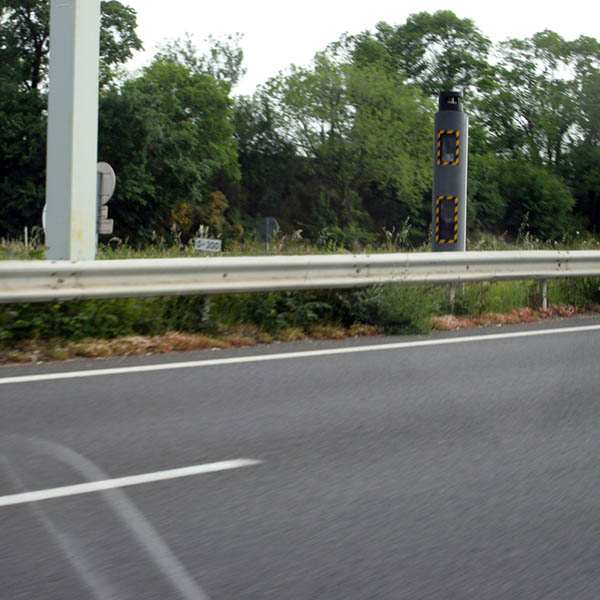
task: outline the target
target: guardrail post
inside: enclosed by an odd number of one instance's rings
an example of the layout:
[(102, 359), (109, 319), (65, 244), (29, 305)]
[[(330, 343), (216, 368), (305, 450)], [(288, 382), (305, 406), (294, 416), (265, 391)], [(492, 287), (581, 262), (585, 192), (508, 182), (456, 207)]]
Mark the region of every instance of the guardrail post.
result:
[(210, 322), (211, 297), (207, 295), (203, 297), (202, 322), (206, 325)]
[(547, 311), (548, 307), (547, 290), (547, 279), (542, 279), (539, 283), (539, 292), (541, 300), (541, 307), (543, 311)]
[(454, 313), (455, 304), (457, 287), (455, 283), (451, 283), (449, 287), (449, 293), (450, 313)]

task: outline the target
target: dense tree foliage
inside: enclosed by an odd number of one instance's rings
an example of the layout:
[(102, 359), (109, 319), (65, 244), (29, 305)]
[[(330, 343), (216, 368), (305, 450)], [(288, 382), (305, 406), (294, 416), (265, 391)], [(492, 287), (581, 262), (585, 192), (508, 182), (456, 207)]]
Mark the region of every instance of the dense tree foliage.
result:
[(46, 126), (43, 112), (45, 107), (43, 99), (36, 90), (22, 89), (17, 84), (5, 79), (0, 80), (0, 234), (16, 235), (21, 232), (24, 225), (40, 224), (40, 220), (45, 190), (45, 154)]
[(426, 94), (435, 96), (442, 90), (460, 89), (470, 92), (484, 85), (489, 72), (488, 56), (491, 46), (490, 40), (484, 36), (470, 19), (460, 19), (452, 12), (447, 9), (431, 14), (424, 12), (411, 15), (403, 25), (395, 26), (382, 22), (377, 25), (375, 34), (365, 33), (357, 37), (354, 52), (355, 60), (363, 63), (376, 61), (401, 74), (410, 81), (417, 83)]
[(238, 97), (235, 102), (234, 113), (235, 135), (238, 147), (238, 154), (242, 177), (242, 185), (230, 190), (229, 196), (237, 218), (251, 231), (254, 224), (261, 218), (267, 216), (275, 216), (282, 222), (302, 227), (314, 217), (312, 208), (314, 204), (311, 199), (319, 196), (314, 184), (312, 175), (308, 173), (307, 158), (298, 155), (294, 144), (283, 137), (276, 127), (276, 114), (267, 96), (263, 94), (258, 94), (253, 97)]
[[(576, 230), (600, 231), (600, 42), (587, 36), (567, 41), (553, 31), (543, 31), (525, 39), (509, 39), (494, 46), (470, 19), (461, 19), (449, 10), (413, 14), (402, 24), (377, 23), (375, 29), (334, 41), (307, 66), (291, 68), (265, 83), (252, 97), (232, 97), (232, 90), (244, 73), (240, 35), (208, 39), (208, 50), (200, 51), (191, 37), (165, 43), (150, 65), (135, 75), (126, 75), (122, 66), (142, 44), (136, 33), (136, 12), (117, 0), (104, 0), (102, 5), (99, 158), (111, 162), (118, 174), (118, 187), (109, 207), (117, 235), (137, 245), (168, 234), (192, 236), (201, 224), (226, 240), (252, 234), (261, 217), (276, 216), (285, 232), (298, 231), (316, 243), (352, 246), (381, 239), (384, 230), (411, 232), (402, 239), (421, 243), (428, 237), (431, 199), (433, 115), (440, 90), (463, 89), (471, 123), (468, 214), (470, 237), (485, 231), (516, 236), (526, 230), (544, 240), (567, 238)], [(38, 224), (44, 199), (46, 104), (49, 28), (49, 0), (0, 0), (0, 223), (0, 235), (18, 235), (24, 226)]]
[(119, 188), (110, 206), (116, 223), (115, 233), (134, 242), (148, 242), (154, 234), (163, 235), (169, 231), (174, 215), (183, 211), (187, 219), (192, 218), (192, 207), (207, 215), (213, 210), (210, 206), (211, 179), (220, 171), (230, 180), (238, 180), (239, 172), (232, 118), (232, 102), (224, 88), (212, 77), (190, 71), (185, 65), (157, 60), (144, 70), (142, 75), (108, 91), (101, 98), (99, 147), (102, 156), (109, 160), (119, 175)]
[(270, 81), (265, 93), (277, 109), (276, 129), (309, 160), (308, 164), (322, 182), (334, 204), (338, 225), (345, 230), (353, 223), (355, 209), (362, 210), (360, 191), (371, 185), (380, 192), (391, 188), (411, 212), (418, 212), (418, 207), (412, 206), (430, 181), (430, 136), (431, 108), (416, 91), (403, 83), (401, 79), (386, 73), (374, 65), (360, 66), (336, 60), (323, 52), (316, 57), (313, 69), (295, 69), (288, 75)]

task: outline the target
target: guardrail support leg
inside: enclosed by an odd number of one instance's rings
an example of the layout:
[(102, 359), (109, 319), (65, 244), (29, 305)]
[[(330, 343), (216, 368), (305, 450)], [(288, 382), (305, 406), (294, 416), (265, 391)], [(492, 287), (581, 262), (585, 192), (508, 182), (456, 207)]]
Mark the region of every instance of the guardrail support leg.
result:
[(456, 297), (457, 285), (453, 283), (449, 285), (449, 297), (450, 309), (451, 313), (454, 313), (455, 301)]
[(207, 326), (210, 321), (211, 296), (209, 296), (204, 296), (203, 299), (202, 322)]
[(539, 283), (539, 292), (541, 300), (541, 307), (543, 311), (547, 311), (548, 307), (547, 290), (547, 280), (543, 279)]

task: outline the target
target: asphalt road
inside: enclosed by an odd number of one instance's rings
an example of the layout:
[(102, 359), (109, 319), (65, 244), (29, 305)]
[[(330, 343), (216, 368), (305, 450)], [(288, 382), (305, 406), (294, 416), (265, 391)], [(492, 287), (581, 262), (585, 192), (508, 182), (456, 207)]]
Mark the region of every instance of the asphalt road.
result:
[[(312, 345), (289, 345), (196, 355), (33, 366), (0, 370), (0, 598), (8, 600), (135, 599), (391, 599), (597, 599), (600, 595), (600, 329), (536, 333), (538, 327), (480, 331), (464, 342), (465, 332), (425, 338), (368, 340)], [(251, 458), (213, 472), (174, 474), (173, 469)], [(55, 490), (53, 498), (16, 496), (27, 491)], [(112, 488), (100, 491), (84, 486), (108, 479)], [(508, 331), (535, 334), (492, 338), (488, 335)], [(169, 369), (135, 369), (167, 362)], [(48, 379), (51, 373), (70, 373), (71, 378)], [(146, 474), (142, 481), (114, 479)], [(598, 324), (589, 320), (564, 326)], [(201, 361), (190, 367), (180, 361)], [(363, 344), (380, 346), (360, 351)]]

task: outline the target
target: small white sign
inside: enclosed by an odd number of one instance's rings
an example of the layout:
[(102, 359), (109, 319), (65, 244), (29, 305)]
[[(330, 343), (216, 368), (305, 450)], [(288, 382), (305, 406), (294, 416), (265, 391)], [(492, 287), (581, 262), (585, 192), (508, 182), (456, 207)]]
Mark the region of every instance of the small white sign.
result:
[(99, 198), (99, 204), (104, 205), (109, 201), (115, 191), (116, 183), (116, 176), (112, 166), (105, 162), (99, 162), (97, 165), (97, 174), (98, 178), (97, 187), (97, 194)]
[(195, 238), (195, 248), (197, 251), (210, 252), (221, 252), (222, 248), (222, 240), (218, 239), (200, 238)]
[(109, 235), (113, 233), (114, 223), (114, 219), (103, 219), (98, 222), (98, 235)]

